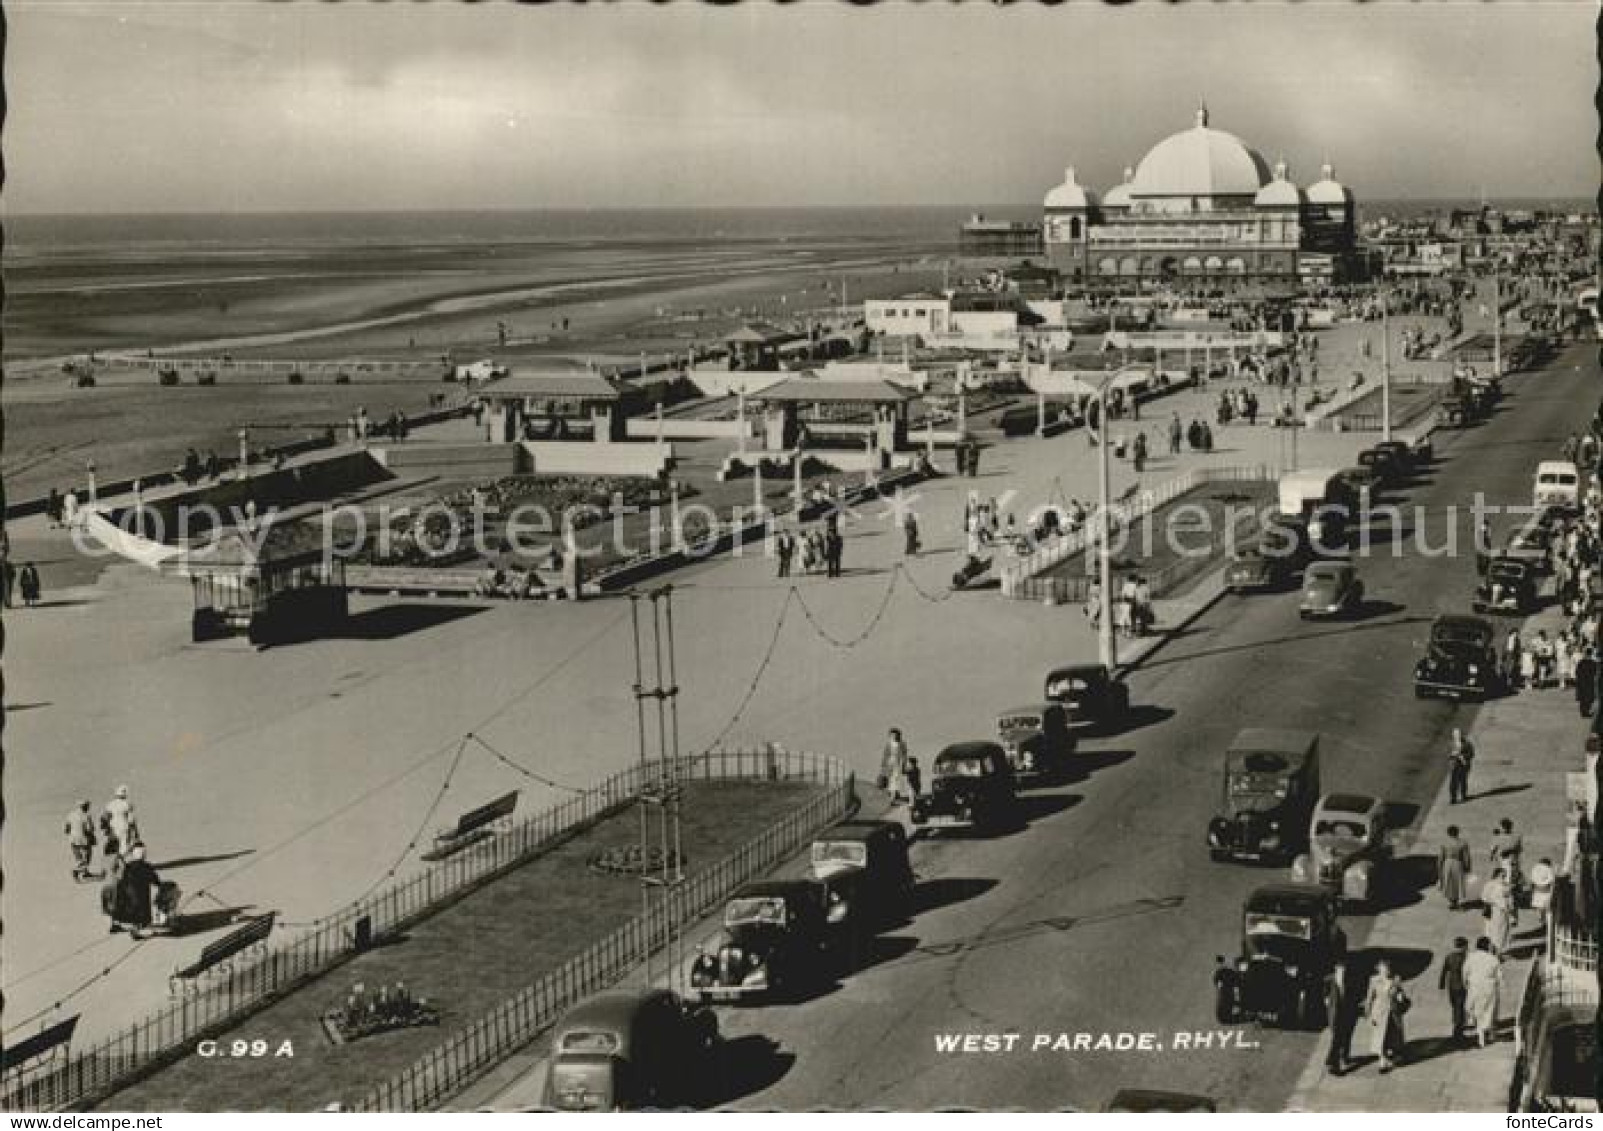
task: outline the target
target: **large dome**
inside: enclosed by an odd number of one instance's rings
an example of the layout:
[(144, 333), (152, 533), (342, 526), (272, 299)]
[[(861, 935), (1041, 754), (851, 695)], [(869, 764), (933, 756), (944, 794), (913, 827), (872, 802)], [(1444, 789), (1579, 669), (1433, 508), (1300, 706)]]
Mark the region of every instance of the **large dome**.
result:
[(1335, 180), (1333, 168), (1328, 162), (1321, 167), (1321, 180), (1310, 186), (1307, 193), (1308, 199), (1311, 203), (1323, 205), (1347, 205), (1352, 203), (1352, 192)]
[(1137, 167), (1130, 191), (1133, 197), (1253, 196), (1270, 180), (1268, 167), (1261, 156), (1232, 134), (1209, 128), (1206, 108), (1198, 111), (1195, 127), (1168, 137), (1150, 150)]

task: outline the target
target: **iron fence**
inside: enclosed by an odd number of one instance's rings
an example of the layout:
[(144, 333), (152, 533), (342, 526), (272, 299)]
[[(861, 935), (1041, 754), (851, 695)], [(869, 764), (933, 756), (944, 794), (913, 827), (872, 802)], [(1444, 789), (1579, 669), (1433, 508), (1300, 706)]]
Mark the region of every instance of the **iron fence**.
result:
[[(329, 971), (357, 953), (358, 922), (368, 920), (363, 933), (376, 942), (393, 935), (533, 858), (576, 832), (632, 803), (643, 787), (665, 777), (663, 761), (649, 761), (618, 772), (582, 794), (518, 822), (503, 833), (380, 890), (289, 938), (274, 939), (196, 979), (174, 980), (175, 998), (162, 1008), (84, 1050), (42, 1066), (3, 1066), (11, 1078), (0, 1084), (0, 1111), (56, 1111), (87, 1104), (184, 1055), (201, 1039), (226, 1030), (272, 1000)], [(836, 799), (836, 812), (852, 787), (851, 773), (833, 757), (770, 747), (758, 750), (715, 751), (679, 760), (676, 776), (682, 781), (730, 779), (813, 782), (831, 787), (820, 797)], [(829, 807), (815, 798), (806, 811), (823, 811)], [(794, 817), (776, 828), (795, 829)]]
[(420, 1112), (435, 1107), (538, 1036), (579, 1000), (618, 982), (670, 945), (675, 930), (707, 913), (743, 883), (768, 871), (807, 842), (821, 829), (849, 812), (856, 786), (848, 775), (714, 866), (665, 891), (668, 898), (533, 983), (472, 1024), (460, 1030), (399, 1074), (374, 1088), (347, 1110)]

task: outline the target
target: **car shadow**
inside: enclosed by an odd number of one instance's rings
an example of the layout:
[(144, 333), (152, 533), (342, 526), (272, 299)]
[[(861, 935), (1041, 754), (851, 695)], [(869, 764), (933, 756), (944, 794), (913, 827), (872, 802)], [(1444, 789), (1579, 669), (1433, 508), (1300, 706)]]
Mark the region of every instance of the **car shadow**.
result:
[(1420, 903), (1424, 897), (1423, 893), (1436, 882), (1436, 859), (1420, 853), (1396, 858), (1378, 871), (1378, 883), (1369, 903), (1364, 909), (1365, 914), (1375, 916)]
[(1082, 728), (1077, 728), (1077, 733), (1095, 737), (1102, 737), (1122, 735), (1167, 721), (1175, 715), (1175, 710), (1151, 704), (1132, 704), (1121, 721), (1114, 723), (1097, 720)]
[(1083, 796), (1078, 794), (1035, 794), (1017, 798), (1015, 806), (1015, 816), (1014, 827), (1018, 829), (1026, 828), (1038, 821), (1074, 807), (1084, 800)]
[(1415, 803), (1407, 802), (1387, 801), (1383, 813), (1384, 827), (1388, 830), (1403, 829), (1412, 824), (1419, 814), (1420, 806)]
[(986, 878), (960, 877), (941, 877), (919, 882), (913, 890), (909, 904), (909, 917), (915, 917), (924, 913), (970, 900), (984, 894), (997, 886), (997, 880)]
[(719, 1048), (719, 1083), (712, 1105), (733, 1102), (762, 1091), (778, 1083), (791, 1070), (797, 1059), (795, 1054), (781, 1049), (776, 1041), (763, 1035), (748, 1035), (725, 1040)]
[(1365, 598), (1359, 605), (1352, 616), (1354, 620), (1363, 621), (1392, 615), (1404, 611), (1406, 606), (1392, 601)]
[(889, 963), (912, 952), (918, 945), (918, 939), (904, 935), (874, 935), (860, 941), (852, 956), (853, 960), (848, 974), (870, 970), (877, 966)]

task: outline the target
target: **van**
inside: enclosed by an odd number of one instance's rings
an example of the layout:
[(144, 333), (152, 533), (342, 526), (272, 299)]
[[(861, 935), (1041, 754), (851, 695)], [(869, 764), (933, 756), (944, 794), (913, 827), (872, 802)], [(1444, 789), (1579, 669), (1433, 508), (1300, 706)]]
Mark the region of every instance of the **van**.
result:
[(1566, 461), (1545, 461), (1538, 464), (1533, 489), (1533, 504), (1539, 508), (1556, 507), (1574, 511), (1578, 509), (1580, 493), (1578, 468), (1575, 463)]

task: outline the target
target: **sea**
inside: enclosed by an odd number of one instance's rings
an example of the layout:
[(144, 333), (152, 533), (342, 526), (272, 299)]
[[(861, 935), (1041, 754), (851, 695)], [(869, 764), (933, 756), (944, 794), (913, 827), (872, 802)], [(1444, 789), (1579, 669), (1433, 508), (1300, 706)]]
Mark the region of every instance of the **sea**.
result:
[[(875, 248), (923, 248), (936, 255), (953, 249), (957, 228), (976, 211), (996, 220), (1040, 220), (1039, 205), (999, 204), (979, 207), (938, 206), (866, 208), (743, 208), (620, 210), (595, 209), (470, 211), (110, 214), (87, 215), (15, 214), (3, 216), (4, 256), (13, 260), (147, 252), (340, 248), (352, 246), (544, 245), (573, 247), (618, 244), (729, 246), (775, 243), (826, 244)], [(1360, 216), (1404, 217), (1476, 206), (1478, 199), (1458, 198), (1360, 201)], [(1596, 210), (1596, 201), (1578, 198), (1502, 200), (1494, 203), (1503, 209)]]

